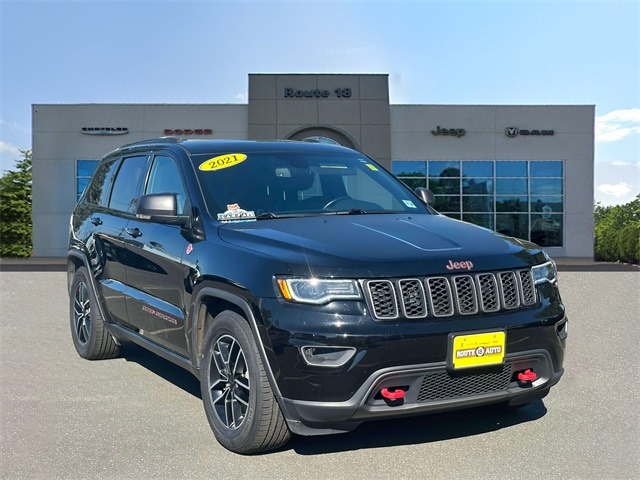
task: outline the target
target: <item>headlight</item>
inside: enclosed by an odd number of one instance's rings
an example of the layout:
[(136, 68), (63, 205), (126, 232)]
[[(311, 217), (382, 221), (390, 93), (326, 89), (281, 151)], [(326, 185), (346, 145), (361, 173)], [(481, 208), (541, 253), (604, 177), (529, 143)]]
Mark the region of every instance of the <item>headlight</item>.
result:
[(556, 283), (557, 279), (557, 271), (556, 266), (552, 259), (542, 264), (532, 267), (532, 273), (534, 281), (534, 284), (538, 285), (544, 282), (548, 282), (552, 284)]
[(279, 278), (277, 282), (280, 292), (286, 300), (304, 303), (319, 304), (327, 303), (334, 300), (352, 300), (362, 298), (356, 281), (349, 279), (328, 279), (306, 278), (289, 278), (285, 279)]

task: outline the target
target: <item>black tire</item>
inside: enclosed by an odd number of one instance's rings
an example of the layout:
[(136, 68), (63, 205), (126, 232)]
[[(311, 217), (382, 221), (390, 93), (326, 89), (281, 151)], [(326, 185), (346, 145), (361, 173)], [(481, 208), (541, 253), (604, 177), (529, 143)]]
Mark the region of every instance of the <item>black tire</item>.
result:
[(70, 293), (70, 325), (73, 342), (77, 352), (83, 358), (92, 360), (112, 358), (118, 356), (120, 352), (120, 348), (106, 328), (103, 319), (97, 306), (97, 301), (89, 280), (89, 275), (86, 267), (79, 267), (75, 273)]
[(232, 311), (224, 311), (215, 317), (207, 332), (204, 340), (201, 385), (202, 398), (207, 417), (215, 436), (221, 445), (233, 452), (244, 454), (260, 453), (276, 449), (286, 444), (292, 438), (265, 373), (262, 361), (250, 327), (244, 318)]

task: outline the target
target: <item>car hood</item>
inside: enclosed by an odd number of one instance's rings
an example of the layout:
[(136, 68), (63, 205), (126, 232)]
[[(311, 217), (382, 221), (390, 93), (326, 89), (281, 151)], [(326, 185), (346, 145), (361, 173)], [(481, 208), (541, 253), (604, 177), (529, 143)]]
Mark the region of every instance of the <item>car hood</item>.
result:
[(218, 230), (219, 237), (225, 242), (275, 258), (286, 264), (291, 274), (298, 275), (376, 277), (455, 273), (457, 271), (481, 271), (523, 267), (543, 262), (545, 256), (535, 245), (498, 234), (487, 229), (438, 215), (367, 214), (363, 215), (340, 215), (286, 218), (222, 224)]

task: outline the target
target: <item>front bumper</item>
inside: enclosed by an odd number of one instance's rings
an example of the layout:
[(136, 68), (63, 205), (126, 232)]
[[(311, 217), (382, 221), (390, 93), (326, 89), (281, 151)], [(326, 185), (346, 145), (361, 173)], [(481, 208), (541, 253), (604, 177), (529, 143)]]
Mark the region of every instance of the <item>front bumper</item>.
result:
[[(303, 435), (317, 435), (350, 431), (365, 421), (386, 419), (441, 412), (504, 402), (513, 405), (525, 404), (535, 399), (544, 397), (552, 386), (560, 380), (564, 370), (554, 371), (550, 355), (544, 349), (507, 356), (503, 365), (488, 367), (461, 372), (450, 372), (445, 363), (383, 369), (370, 376), (350, 399), (340, 402), (319, 402), (295, 400), (284, 398), (279, 399), (291, 430), (295, 433)], [(386, 388), (394, 390), (400, 388), (405, 392), (404, 399), (392, 400), (382, 398), (381, 391)], [(533, 370), (538, 377), (532, 382), (518, 381), (518, 372)]]
[[(294, 433), (310, 435), (350, 431), (364, 421), (447, 411), (501, 402), (521, 404), (543, 397), (562, 375), (568, 322), (561, 302), (545, 297), (537, 306), (511, 312), (441, 320), (381, 322), (372, 320), (367, 314), (365, 305), (354, 302), (313, 309), (303, 306), (282, 303), (277, 300), (263, 300), (262, 307), (263, 318), (268, 317), (263, 336), (269, 367), (276, 384), (274, 391), (290, 428)], [(505, 330), (506, 336), (504, 364), (488, 367), (478, 367), (452, 371), (449, 335), (453, 332), (470, 332)], [(348, 362), (331, 367), (310, 365), (301, 353), (310, 346), (351, 348), (355, 352)], [(404, 390), (403, 399), (391, 400), (381, 395), (382, 389), (397, 390)], [(517, 374), (527, 370), (535, 371), (536, 379), (530, 382), (518, 381)]]

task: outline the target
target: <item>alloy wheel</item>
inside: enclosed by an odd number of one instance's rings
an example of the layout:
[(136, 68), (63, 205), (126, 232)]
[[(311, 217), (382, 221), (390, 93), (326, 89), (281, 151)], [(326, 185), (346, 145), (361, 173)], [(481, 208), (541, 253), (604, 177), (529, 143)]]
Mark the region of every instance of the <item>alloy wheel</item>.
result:
[(91, 310), (89, 292), (86, 284), (81, 282), (77, 285), (74, 297), (74, 325), (75, 333), (80, 344), (84, 345), (88, 342), (89, 338), (91, 323)]
[(246, 358), (241, 346), (235, 338), (229, 335), (223, 335), (217, 339), (211, 353), (208, 386), (209, 397), (217, 418), (226, 427), (231, 430), (237, 429), (243, 424), (249, 407), (250, 389), (250, 384)]

